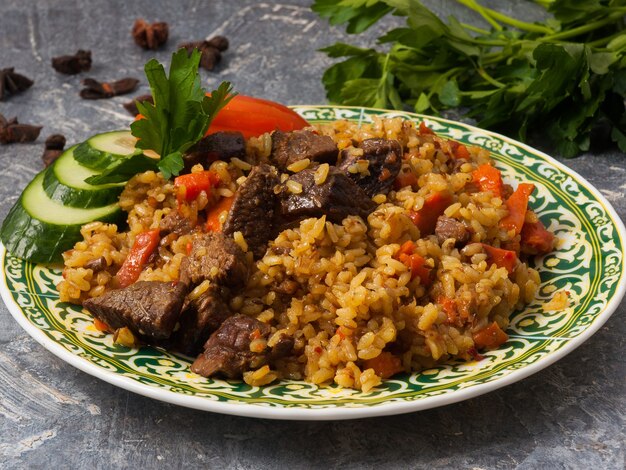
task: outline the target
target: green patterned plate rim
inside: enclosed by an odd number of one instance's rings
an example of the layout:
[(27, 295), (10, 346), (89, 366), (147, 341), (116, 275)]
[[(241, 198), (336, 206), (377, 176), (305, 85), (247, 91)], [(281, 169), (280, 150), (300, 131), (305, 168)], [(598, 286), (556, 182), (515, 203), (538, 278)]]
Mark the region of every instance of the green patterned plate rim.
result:
[[(399, 116), (419, 122), (423, 121), (439, 134), (463, 143), (480, 146), (490, 151), (507, 182), (532, 181), (537, 188), (532, 204), (542, 220), (557, 236), (556, 252), (534, 261), (542, 280), (536, 299), (523, 310), (513, 314), (508, 332), (511, 339), (480, 361), (453, 363), (417, 373), (401, 375), (366, 393), (333, 386), (321, 387), (298, 381), (283, 381), (263, 387), (252, 387), (242, 382), (202, 378), (189, 372), (189, 358), (152, 347), (132, 349), (112, 344), (111, 335), (104, 335), (95, 329), (89, 315), (77, 306), (59, 302), (56, 285), (61, 279), (61, 268), (32, 264), (13, 257), (0, 245), (2, 269), (1, 295), (11, 314), (34, 339), (63, 360), (88, 373), (119, 387), (153, 398), (183, 406), (226, 414), (277, 419), (323, 420), (359, 418), (412, 412), (465, 400), (518, 381), (552, 364), (584, 342), (602, 326), (619, 305), (626, 289), (624, 278), (624, 226), (615, 211), (602, 195), (582, 177), (549, 156), (507, 137), (454, 121), (411, 113), (354, 107), (321, 106), (293, 106), (295, 110), (311, 123), (329, 122), (340, 118), (364, 123), (376, 117)], [(543, 306), (560, 290), (570, 291), (570, 305), (562, 311), (547, 311)]]

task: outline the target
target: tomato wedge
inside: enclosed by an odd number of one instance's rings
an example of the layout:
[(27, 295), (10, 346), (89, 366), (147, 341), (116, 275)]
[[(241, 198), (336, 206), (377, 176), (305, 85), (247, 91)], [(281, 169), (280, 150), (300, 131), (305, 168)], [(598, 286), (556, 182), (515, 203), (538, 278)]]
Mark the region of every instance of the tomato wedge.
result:
[(309, 123), (294, 111), (284, 105), (271, 101), (243, 95), (236, 95), (215, 117), (211, 124), (207, 134), (223, 131), (240, 131), (246, 139), (259, 136), (267, 132), (271, 132), (278, 129), (286, 132), (301, 129), (310, 125)]

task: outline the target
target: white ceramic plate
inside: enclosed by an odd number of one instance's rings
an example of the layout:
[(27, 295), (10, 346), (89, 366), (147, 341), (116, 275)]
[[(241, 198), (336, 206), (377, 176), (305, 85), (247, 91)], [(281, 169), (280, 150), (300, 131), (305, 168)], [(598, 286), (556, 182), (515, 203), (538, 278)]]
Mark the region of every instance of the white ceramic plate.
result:
[[(361, 122), (371, 120), (373, 116), (401, 116), (419, 122), (423, 120), (441, 136), (489, 149), (507, 181), (532, 181), (537, 188), (531, 205), (558, 239), (557, 251), (536, 261), (542, 280), (537, 299), (521, 312), (514, 313), (508, 331), (510, 340), (478, 362), (457, 362), (417, 373), (395, 377), (367, 393), (331, 386), (322, 388), (304, 382), (284, 381), (264, 387), (251, 387), (242, 382), (203, 378), (189, 372), (189, 358), (151, 347), (132, 349), (113, 344), (110, 335), (104, 335), (95, 329), (90, 315), (77, 306), (59, 302), (55, 285), (60, 281), (61, 271), (25, 262), (9, 255), (0, 247), (2, 270), (1, 295), (12, 315), (33, 338), (61, 359), (86, 372), (119, 387), (153, 398), (188, 407), (228, 414), (277, 419), (321, 420), (358, 418), (411, 412), (462, 401), (518, 381), (552, 364), (579, 346), (601, 327), (617, 307), (625, 291), (623, 261), (626, 232), (615, 211), (599, 192), (580, 176), (548, 156), (514, 140), (458, 122), (406, 113), (348, 107), (322, 106), (297, 106), (296, 110), (312, 123), (343, 119)], [(572, 302), (568, 308), (557, 312), (544, 310), (543, 306), (561, 289), (569, 290)]]

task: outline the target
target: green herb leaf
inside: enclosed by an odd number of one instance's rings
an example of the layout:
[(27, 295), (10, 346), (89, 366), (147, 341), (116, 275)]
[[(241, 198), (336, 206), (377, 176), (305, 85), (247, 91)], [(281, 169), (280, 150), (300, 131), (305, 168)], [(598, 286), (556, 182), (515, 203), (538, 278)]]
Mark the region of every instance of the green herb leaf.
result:
[(157, 160), (146, 156), (142, 154), (135, 154), (127, 158), (122, 159), (115, 163), (110, 167), (104, 170), (101, 174), (88, 177), (85, 181), (90, 184), (96, 185), (125, 182), (138, 173), (144, 172), (149, 170), (158, 171)]
[(159, 160), (158, 163), (158, 167), (165, 179), (169, 179), (172, 175), (176, 175), (184, 168), (184, 164), (181, 152), (174, 152)]

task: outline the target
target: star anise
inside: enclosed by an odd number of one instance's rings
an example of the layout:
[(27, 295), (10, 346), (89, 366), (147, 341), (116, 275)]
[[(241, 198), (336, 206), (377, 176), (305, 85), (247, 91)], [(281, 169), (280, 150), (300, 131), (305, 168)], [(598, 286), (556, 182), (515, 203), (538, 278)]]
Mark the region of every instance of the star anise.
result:
[(140, 113), (137, 108), (137, 103), (146, 101), (153, 104), (154, 103), (152, 95), (146, 94), (147, 95), (142, 95), (128, 102), (123, 104), (124, 108), (133, 116), (135, 116)]
[(82, 82), (85, 87), (79, 92), (82, 99), (99, 99), (110, 98), (114, 96), (126, 94), (132, 92), (136, 87), (139, 82), (139, 80), (132, 78), (126, 78), (112, 82), (100, 82), (91, 78), (87, 78)]
[(8, 120), (0, 113), (0, 143), (4, 144), (17, 143), (22, 143), (31, 142), (37, 139), (42, 128), (41, 126), (36, 126), (25, 124), (20, 124), (16, 117)]
[(227, 38), (223, 36), (215, 36), (208, 40), (190, 42), (181, 44), (178, 48), (185, 48), (190, 55), (193, 49), (198, 49), (201, 53), (200, 66), (210, 71), (221, 61), (222, 55), (221, 53), (228, 49), (229, 45), (229, 42)]
[(13, 67), (0, 69), (0, 101), (9, 96), (27, 90), (34, 82), (30, 79), (22, 75), (15, 72)]
[(52, 59), (52, 66), (57, 72), (69, 75), (73, 75), (90, 70), (92, 62), (91, 55), (91, 51), (87, 50), (79, 50), (73, 55), (67, 55), (56, 57)]
[(46, 139), (45, 144), (45, 149), (42, 158), (43, 162), (46, 168), (55, 161), (63, 152), (64, 147), (66, 143), (66, 140), (64, 136), (60, 134), (53, 134)]
[(168, 24), (164, 22), (155, 22), (151, 24), (142, 19), (137, 19), (134, 24), (132, 31), (132, 35), (136, 44), (145, 49), (157, 49), (167, 41), (169, 32)]

